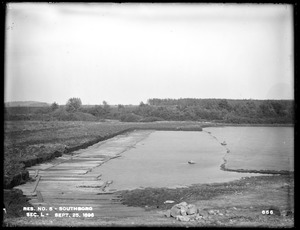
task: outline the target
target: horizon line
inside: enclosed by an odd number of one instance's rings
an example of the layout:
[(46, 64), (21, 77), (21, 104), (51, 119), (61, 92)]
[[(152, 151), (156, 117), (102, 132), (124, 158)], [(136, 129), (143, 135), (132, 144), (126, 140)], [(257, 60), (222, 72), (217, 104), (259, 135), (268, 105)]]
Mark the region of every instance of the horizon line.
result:
[[(168, 100), (166, 99), (175, 100), (189, 99), (204, 100), (240, 100), (240, 101), (244, 100), (263, 101), (273, 100), (276, 101), (280, 101), (284, 100), (289, 101), (293, 101), (296, 99), (255, 99), (251, 98), (245, 99), (247, 98), (241, 99), (223, 98), (190, 98), (186, 97), (188, 98), (150, 98), (146, 100), (146, 102), (145, 103), (142, 99), (139, 103), (134, 104), (130, 103), (121, 103), (111, 104), (108, 102), (109, 105), (138, 105), (142, 102), (146, 104), (148, 100), (156, 99), (161, 100)], [(56, 101), (50, 102), (31, 100), (17, 100), (15, 101), (4, 101), (5, 104), (9, 103), (26, 102), (45, 103), (50, 105), (55, 102), (55, 103), (60, 104)], [(98, 104), (90, 103), (82, 103), (82, 105), (99, 105), (99, 102)], [(66, 104), (67, 102), (63, 103)], [(69, 97), (72, 98), (74, 97)], [(106, 101), (105, 99), (104, 101)], [(61, 105), (63, 105), (62, 103)]]

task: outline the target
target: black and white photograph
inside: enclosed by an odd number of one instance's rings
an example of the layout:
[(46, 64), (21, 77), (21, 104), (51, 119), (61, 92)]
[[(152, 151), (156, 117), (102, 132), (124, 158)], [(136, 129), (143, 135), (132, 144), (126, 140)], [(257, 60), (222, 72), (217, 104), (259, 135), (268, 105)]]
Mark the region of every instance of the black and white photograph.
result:
[(295, 5), (286, 3), (111, 3), (99, 3), (5, 2), (4, 55), (4, 105), (3, 210), (2, 227), (218, 227), (291, 228), (295, 226), (294, 220), (295, 84), (294, 51)]

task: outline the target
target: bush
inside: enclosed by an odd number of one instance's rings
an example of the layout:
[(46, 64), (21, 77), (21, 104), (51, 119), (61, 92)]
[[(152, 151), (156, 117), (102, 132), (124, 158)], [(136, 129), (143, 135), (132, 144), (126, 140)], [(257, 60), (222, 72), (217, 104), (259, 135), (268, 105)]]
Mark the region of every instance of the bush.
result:
[(54, 111), (59, 108), (59, 105), (55, 102), (51, 104), (51, 110)]
[(69, 118), (69, 114), (64, 107), (60, 107), (62, 108), (59, 108), (51, 113), (52, 116), (58, 120), (67, 121)]
[(98, 119), (94, 116), (88, 113), (78, 112), (71, 113), (67, 112), (65, 108), (60, 108), (56, 110), (51, 114), (51, 115), (58, 120), (65, 121), (97, 121)]
[(69, 116), (70, 120), (75, 121), (73, 120), (78, 121), (97, 121), (98, 119), (94, 116), (92, 114), (80, 112), (76, 112), (74, 113), (70, 113)]
[(82, 112), (85, 112), (97, 117), (103, 117), (105, 114), (106, 113), (103, 107), (99, 105), (97, 105), (91, 108), (85, 109), (87, 110)]
[(82, 104), (81, 99), (79, 98), (70, 98), (67, 103), (66, 105), (66, 109), (67, 111), (73, 113), (71, 112), (75, 112), (78, 111)]
[(131, 113), (127, 114), (125, 114), (121, 115), (120, 120), (124, 122), (137, 122), (141, 120), (142, 118), (141, 116)]

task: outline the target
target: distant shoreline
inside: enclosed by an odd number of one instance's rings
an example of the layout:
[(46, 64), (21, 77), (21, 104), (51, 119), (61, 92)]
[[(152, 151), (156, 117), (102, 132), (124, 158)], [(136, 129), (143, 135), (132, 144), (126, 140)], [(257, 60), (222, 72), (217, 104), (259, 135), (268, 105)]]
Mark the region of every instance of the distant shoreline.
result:
[(213, 123), (213, 122), (210, 124), (206, 124), (201, 128), (216, 127), (248, 127), (293, 127), (296, 125), (292, 124), (254, 124), (243, 124), (227, 123)]

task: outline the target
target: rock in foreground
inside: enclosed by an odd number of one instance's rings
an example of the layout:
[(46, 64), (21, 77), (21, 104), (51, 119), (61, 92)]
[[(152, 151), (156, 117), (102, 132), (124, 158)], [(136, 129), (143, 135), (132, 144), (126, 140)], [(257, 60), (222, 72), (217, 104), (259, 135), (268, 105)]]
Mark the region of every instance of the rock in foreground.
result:
[(172, 217), (177, 219), (175, 220), (183, 221), (183, 222), (199, 220), (203, 218), (201, 214), (199, 212), (197, 208), (194, 204), (188, 204), (185, 202), (181, 202), (181, 203), (174, 205), (171, 209), (166, 212), (165, 216), (168, 217)]

